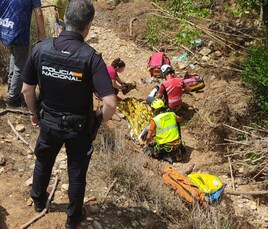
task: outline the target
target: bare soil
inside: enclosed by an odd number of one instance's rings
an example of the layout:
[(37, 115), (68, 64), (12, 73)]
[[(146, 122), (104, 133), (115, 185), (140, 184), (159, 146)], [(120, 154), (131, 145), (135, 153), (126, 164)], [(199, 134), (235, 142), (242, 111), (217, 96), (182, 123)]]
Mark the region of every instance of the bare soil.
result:
[[(226, 189), (230, 191), (232, 184), (228, 160), (223, 156), (227, 149), (221, 144), (224, 138), (230, 134), (226, 129), (216, 127), (217, 123), (226, 122), (230, 124), (244, 122), (247, 118), (249, 92), (241, 86), (240, 81), (235, 79), (226, 81), (222, 76), (222, 69), (218, 68), (203, 67), (199, 65), (193, 70), (204, 76), (206, 84), (203, 93), (184, 94), (184, 101), (192, 105), (195, 109), (184, 110), (183, 116), (186, 121), (182, 129), (182, 136), (187, 149), (187, 154), (182, 162), (172, 165), (179, 171), (184, 172), (194, 165), (194, 172), (212, 173), (218, 176), (228, 185)], [(108, 167), (109, 161), (101, 161), (104, 157), (99, 155), (103, 153), (100, 145), (103, 140), (102, 135), (109, 127), (115, 136), (122, 134), (124, 144), (127, 150), (137, 156), (137, 159), (144, 156), (139, 146), (129, 138), (129, 130), (125, 121), (115, 115), (113, 119), (108, 122), (99, 135), (95, 143), (95, 152), (88, 172), (85, 205), (88, 212), (88, 218), (79, 228), (182, 228), (163, 219), (158, 215), (156, 210), (143, 206), (137, 206), (122, 189), (120, 195), (108, 190), (113, 181), (103, 178), (103, 169)], [(135, 35), (129, 36), (129, 21), (136, 16), (147, 12), (150, 7), (149, 1), (131, 1), (122, 3), (117, 6), (112, 5), (103, 0), (96, 1), (97, 16), (86, 41), (102, 54), (106, 63), (110, 64), (113, 59), (120, 57), (125, 61), (127, 68), (121, 76), (124, 81), (129, 82), (137, 81), (138, 88), (127, 95), (140, 99), (145, 99), (149, 92), (156, 84), (145, 84), (141, 82), (141, 78), (150, 79), (149, 74), (146, 69), (147, 61), (151, 53), (149, 49), (139, 46), (134, 41), (142, 37), (143, 25), (139, 23), (135, 24)], [(9, 112), (0, 116), (0, 161), (2, 156), (5, 161), (0, 167), (0, 229), (16, 229), (38, 214), (34, 212), (29, 195), (30, 186), (24, 183), (32, 176), (35, 157), (27, 146), (18, 140), (8, 124), (8, 119), (13, 125), (24, 124), (25, 130), (21, 134), (33, 148), (38, 135), (38, 129), (32, 126), (27, 115), (16, 114)], [(63, 229), (66, 218), (65, 210), (68, 202), (67, 192), (63, 186), (68, 183), (65, 165), (66, 161), (64, 149), (62, 149), (58, 157), (53, 173), (59, 172), (61, 180), (59, 184), (49, 213), (28, 228), (37, 229)], [(249, 223), (249, 228), (267, 228), (268, 210), (267, 203), (261, 198), (228, 196), (223, 204), (225, 207), (230, 205), (230, 213)], [(258, 183), (243, 185), (243, 177), (239, 176), (239, 171), (234, 171), (236, 186), (237, 190), (256, 190), (263, 187)], [(6, 109), (5, 104), (7, 84), (0, 84), (0, 110)], [(152, 164), (159, 167), (166, 165), (165, 161), (158, 164)], [(167, 53), (171, 58), (175, 53)], [(126, 98), (121, 93), (119, 97)], [(98, 107), (99, 102), (95, 101)], [(177, 69), (179, 74), (183, 74)]]

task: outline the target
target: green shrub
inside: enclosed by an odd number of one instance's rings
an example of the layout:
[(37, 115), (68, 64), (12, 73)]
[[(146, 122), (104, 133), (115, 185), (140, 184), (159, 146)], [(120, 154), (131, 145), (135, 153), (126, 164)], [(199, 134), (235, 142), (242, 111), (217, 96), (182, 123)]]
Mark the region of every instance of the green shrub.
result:
[(166, 42), (167, 40), (166, 31), (172, 30), (172, 28), (171, 24), (168, 19), (156, 17), (152, 17), (147, 20), (147, 28), (145, 34), (146, 39), (149, 44), (152, 45), (159, 45)]
[(261, 47), (262, 46), (257, 46), (252, 48), (251, 49), (249, 55), (245, 60), (244, 67), (244, 69), (242, 73), (243, 77), (243, 81), (246, 85), (252, 89), (254, 93), (254, 97), (257, 102), (257, 104), (261, 111), (264, 112), (265, 117), (268, 118), (268, 52), (267, 48)]

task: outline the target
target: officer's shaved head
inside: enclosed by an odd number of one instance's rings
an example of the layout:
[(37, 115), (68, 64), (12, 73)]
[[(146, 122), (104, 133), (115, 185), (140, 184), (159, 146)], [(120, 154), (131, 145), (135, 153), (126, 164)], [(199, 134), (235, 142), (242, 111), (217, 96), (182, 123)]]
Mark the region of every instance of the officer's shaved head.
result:
[(68, 5), (67, 6), (65, 14), (65, 18), (66, 30), (68, 30), (80, 32), (84, 30), (87, 25), (93, 21), (95, 10), (91, 0), (70, 0)]

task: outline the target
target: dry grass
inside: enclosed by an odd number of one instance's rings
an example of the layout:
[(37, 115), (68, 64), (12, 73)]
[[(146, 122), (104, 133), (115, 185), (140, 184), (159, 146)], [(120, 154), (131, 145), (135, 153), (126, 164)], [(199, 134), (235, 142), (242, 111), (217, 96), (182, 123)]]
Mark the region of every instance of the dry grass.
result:
[(268, 180), (268, 130), (261, 128), (256, 128), (244, 126), (239, 129), (233, 129), (229, 126), (236, 135), (236, 137), (231, 139), (225, 139), (228, 143), (228, 150), (225, 156), (229, 156), (233, 160), (233, 164), (235, 171), (241, 171), (237, 175), (248, 179), (249, 180), (257, 181), (261, 181), (261, 187), (258, 187), (262, 190), (267, 190)]
[[(100, 146), (96, 151), (100, 151), (96, 159), (99, 166), (96, 170), (100, 171), (101, 178), (110, 182), (117, 177), (117, 181), (113, 188), (114, 193), (124, 193), (130, 203), (144, 207), (158, 215), (163, 220), (168, 224), (168, 228), (199, 229), (232, 228), (251, 228), (244, 225), (244, 221), (238, 220), (233, 216), (229, 215), (230, 209), (230, 205), (227, 209), (226, 204), (222, 204), (204, 209), (196, 207), (192, 209), (187, 208), (183, 201), (168, 186), (164, 185), (161, 175), (161, 167), (166, 163), (155, 160), (149, 158), (141, 152), (136, 151), (127, 147), (127, 141), (124, 135), (120, 131), (114, 132), (106, 128), (102, 128), (95, 144)], [(242, 221), (241, 227), (236, 221)]]

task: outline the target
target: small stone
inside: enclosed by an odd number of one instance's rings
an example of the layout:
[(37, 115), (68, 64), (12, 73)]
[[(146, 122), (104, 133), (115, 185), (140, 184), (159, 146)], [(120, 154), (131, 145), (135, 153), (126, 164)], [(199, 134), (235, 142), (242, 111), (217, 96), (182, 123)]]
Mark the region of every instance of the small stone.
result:
[(27, 206), (32, 206), (33, 202), (33, 201), (30, 197), (27, 201)]
[(87, 203), (89, 202), (89, 198), (85, 196), (84, 199), (85, 200), (82, 202)]
[(244, 168), (242, 167), (241, 166), (238, 170), (239, 173), (243, 173), (244, 172)]
[(206, 56), (211, 53), (211, 49), (210, 49), (206, 47), (204, 47), (201, 51), (200, 49), (200, 54), (203, 54), (201, 55)]
[(135, 228), (139, 227), (139, 223), (137, 221), (133, 221), (132, 224), (133, 227)]
[(27, 155), (27, 158), (30, 159), (34, 156), (32, 155)]
[(212, 47), (214, 44), (214, 42), (213, 41), (209, 41), (208, 43), (208, 47)]
[(201, 59), (201, 60), (206, 62), (210, 60), (211, 59), (207, 56), (203, 56)]
[(122, 216), (122, 212), (121, 211), (117, 211), (117, 213), (116, 213), (118, 217), (121, 217)]
[(4, 167), (0, 167), (0, 174), (4, 173), (5, 170)]
[(214, 53), (216, 57), (221, 57), (222, 55), (223, 54), (219, 51), (215, 51)]
[(67, 168), (67, 164), (64, 160), (62, 163), (61, 161), (59, 168), (63, 170), (66, 170)]
[(69, 185), (70, 184), (62, 184), (61, 189), (61, 191), (65, 191), (63, 192), (68, 191)]
[(7, 143), (11, 143), (12, 141), (9, 139), (8, 139), (3, 140)]
[(91, 222), (95, 220), (91, 217), (87, 217), (86, 220), (87, 221)]
[(5, 157), (3, 156), (5, 155), (0, 154), (0, 165), (5, 165), (6, 161)]
[(99, 206), (95, 205), (93, 205), (89, 207), (89, 211), (94, 214), (98, 213), (100, 210)]
[(88, 225), (87, 229), (94, 229), (94, 227), (90, 225)]
[(101, 224), (99, 223), (101, 222), (99, 222), (95, 220), (94, 220), (93, 224), (95, 229), (102, 229), (103, 228)]
[(146, 227), (148, 224), (148, 220), (146, 219), (144, 219), (140, 221), (141, 226)]
[(255, 202), (250, 205), (250, 209), (254, 211), (257, 210), (257, 207)]
[(35, 163), (31, 165), (28, 167), (32, 170), (34, 170), (35, 166)]
[(27, 133), (25, 135), (26, 137), (30, 137), (31, 135)]
[(17, 124), (15, 128), (17, 130), (15, 131), (21, 132), (25, 131), (25, 126), (22, 124)]
[(26, 186), (31, 186), (33, 182), (33, 177), (30, 177), (25, 183)]
[(26, 151), (28, 155), (32, 155), (33, 154), (32, 149), (31, 151), (30, 149)]

